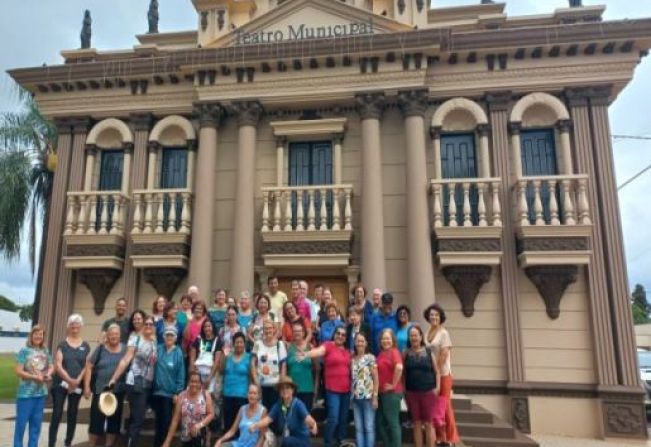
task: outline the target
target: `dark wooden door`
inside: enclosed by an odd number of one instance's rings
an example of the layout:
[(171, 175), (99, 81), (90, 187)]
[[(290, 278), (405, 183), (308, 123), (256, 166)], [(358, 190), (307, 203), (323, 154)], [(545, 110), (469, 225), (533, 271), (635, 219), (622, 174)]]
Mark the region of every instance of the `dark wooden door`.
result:
[[(289, 186), (295, 186), (324, 185), (328, 185), (332, 184), (332, 146), (330, 141), (324, 142), (304, 142), (290, 143), (289, 148)], [(331, 224), (332, 193), (328, 192), (325, 196), (328, 219), (328, 225)], [(319, 212), (322, 198), (320, 192), (315, 192), (315, 210), (317, 218), (317, 225), (320, 225), (319, 218)], [(309, 204), (309, 196), (303, 193), (303, 210), (304, 216), (307, 216)], [(295, 193), (292, 196), (292, 203), (293, 215), (296, 216), (297, 204), (297, 197)], [(294, 217), (292, 225), (296, 226), (296, 219)]]
[[(475, 146), (475, 136), (472, 132), (462, 134), (445, 134), (441, 136), (441, 159), (442, 177), (445, 179), (453, 179), (474, 178), (478, 178), (478, 170)], [(455, 189), (455, 203), (457, 210), (456, 220), (458, 225), (463, 225), (463, 206), (464, 198), (462, 185), (458, 184)], [(473, 225), (478, 225), (478, 215), (477, 211), (478, 195), (476, 185), (471, 185), (470, 190), (471, 218)], [(443, 201), (445, 225), (449, 225), (450, 218), (449, 211), (449, 190), (446, 186), (443, 190)]]
[[(545, 176), (558, 175), (554, 129), (542, 129), (536, 130), (521, 131), (521, 155), (523, 176)], [(543, 218), (548, 224), (551, 220), (549, 206), (549, 187), (545, 183), (541, 188), (541, 198), (543, 205)], [(529, 210), (529, 219), (532, 224), (535, 223), (535, 213), (534, 208), (535, 192), (533, 186), (529, 185), (527, 188), (527, 199)], [(556, 196), (557, 202), (561, 207), (560, 197), (560, 193), (557, 189)]]
[[(187, 149), (183, 148), (164, 148), (162, 152), (161, 174), (160, 185), (161, 189), (184, 189), (187, 185)], [(176, 197), (175, 204), (176, 217), (175, 222), (169, 222), (169, 215), (171, 204), (171, 196), (165, 195), (163, 201), (164, 222), (163, 223), (164, 228), (168, 229), (170, 224), (175, 226), (178, 231), (181, 223), (181, 216), (183, 203), (181, 195)]]

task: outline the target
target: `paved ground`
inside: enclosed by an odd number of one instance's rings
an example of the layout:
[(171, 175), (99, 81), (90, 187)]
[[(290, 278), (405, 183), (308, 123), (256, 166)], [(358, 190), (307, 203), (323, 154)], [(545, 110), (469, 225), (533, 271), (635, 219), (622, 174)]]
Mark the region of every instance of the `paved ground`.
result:
[[(651, 447), (651, 441), (643, 442), (632, 442), (624, 443), (620, 441), (599, 441), (583, 439), (577, 439), (564, 437), (538, 436), (532, 436), (540, 443), (541, 447), (615, 447), (628, 446)], [(0, 404), (0, 447), (8, 447), (12, 446), (13, 442), (15, 406), (12, 404)], [(87, 439), (87, 425), (77, 425), (76, 436), (73, 442), (74, 447), (84, 447), (88, 446)], [(50, 424), (44, 423), (42, 429), (39, 447), (47, 447), (47, 431)], [(65, 424), (61, 424), (59, 431), (61, 440), (65, 432)], [(27, 437), (25, 437), (24, 446), (27, 442)]]

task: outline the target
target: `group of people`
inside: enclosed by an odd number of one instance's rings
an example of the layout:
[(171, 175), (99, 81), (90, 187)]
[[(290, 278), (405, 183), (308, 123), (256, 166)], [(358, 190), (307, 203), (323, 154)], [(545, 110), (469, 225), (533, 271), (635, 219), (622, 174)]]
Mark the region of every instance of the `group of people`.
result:
[(416, 446), (451, 445), (459, 441), (451, 403), (450, 335), (444, 327), (446, 314), (437, 303), (424, 310), (425, 328), (412, 321), (410, 309), (403, 305), (394, 310), (393, 296), (376, 288), (370, 295), (361, 283), (353, 288), (347, 309), (339, 309), (329, 286), (316, 285), (309, 299), (307, 281), (292, 281), (290, 298), (279, 289), (277, 277), (268, 279), (268, 292), (251, 295), (243, 291), (236, 300), (223, 289), (216, 290), (211, 307), (206, 304), (194, 285), (176, 303), (161, 296), (155, 300), (150, 314), (138, 309), (129, 314), (125, 298), (116, 300), (115, 316), (104, 322), (95, 350), (81, 336), (83, 321), (79, 314), (69, 316), (66, 338), (57, 345), (53, 357), (45, 345), (45, 329), (37, 324), (31, 329), (26, 346), (17, 355), (16, 373), (19, 378), (14, 447), (22, 447), (25, 430), (29, 424), (29, 447), (37, 447), (46, 396), (51, 393), (53, 407), (48, 446), (57, 446), (58, 430), (67, 400), (67, 427), (63, 445), (70, 446), (75, 433), (78, 406), (82, 397), (91, 401), (89, 435), (91, 446), (103, 439), (108, 447), (115, 446), (121, 429), (123, 401), (129, 401), (129, 415), (126, 426), (126, 446), (136, 446), (149, 408), (155, 412), (155, 447), (169, 447), (180, 428), (180, 439), (184, 447), (222, 446), (230, 441), (234, 447), (309, 446), (310, 434), (317, 434), (317, 422), (312, 415), (315, 406), (325, 406), (324, 446), (337, 446), (346, 442), (350, 411), (352, 407), (357, 447), (373, 447), (378, 439), (384, 447), (402, 446), (401, 410), (405, 401)]

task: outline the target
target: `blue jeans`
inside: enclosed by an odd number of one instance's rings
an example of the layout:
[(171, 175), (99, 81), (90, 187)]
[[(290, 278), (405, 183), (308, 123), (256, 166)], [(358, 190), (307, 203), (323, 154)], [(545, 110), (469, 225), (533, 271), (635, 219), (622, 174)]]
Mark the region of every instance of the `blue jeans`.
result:
[(351, 402), (354, 414), (354, 419), (356, 435), (356, 447), (374, 447), (375, 441), (375, 414), (376, 410), (373, 407), (371, 399), (353, 399)]
[(331, 447), (335, 438), (340, 441), (346, 438), (347, 430), (349, 405), (350, 401), (350, 393), (337, 393), (326, 390), (326, 408), (327, 418), (324, 436), (325, 447)]
[(28, 421), (29, 425), (28, 447), (37, 447), (39, 440), (46, 398), (46, 395), (41, 397), (19, 398), (16, 401), (16, 415), (14, 439), (13, 447), (23, 447), (23, 442), (24, 434)]

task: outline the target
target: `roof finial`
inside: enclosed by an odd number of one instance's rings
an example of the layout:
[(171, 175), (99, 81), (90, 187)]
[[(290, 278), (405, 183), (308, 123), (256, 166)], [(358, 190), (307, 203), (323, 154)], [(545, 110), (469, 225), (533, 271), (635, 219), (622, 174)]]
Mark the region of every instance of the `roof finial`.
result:
[(91, 31), (92, 21), (91, 16), (89, 10), (85, 10), (82, 28), (80, 36), (81, 44), (81, 49), (87, 49), (91, 47), (91, 43), (92, 29)]
[(158, 11), (158, 0), (151, 0), (149, 5), (148, 14), (148, 24), (149, 26), (148, 33), (158, 33), (159, 12)]

